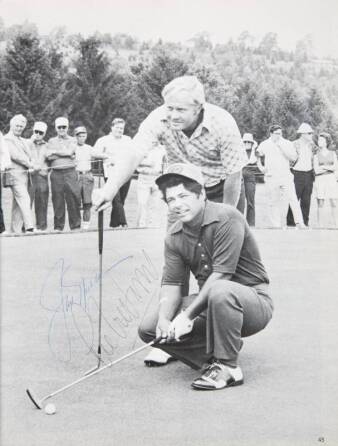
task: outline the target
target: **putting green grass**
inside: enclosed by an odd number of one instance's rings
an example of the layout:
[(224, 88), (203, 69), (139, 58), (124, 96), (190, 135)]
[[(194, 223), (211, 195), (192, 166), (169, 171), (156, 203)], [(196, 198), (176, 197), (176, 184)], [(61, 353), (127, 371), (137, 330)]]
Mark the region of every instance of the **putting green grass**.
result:
[[(48, 415), (34, 408), (24, 392), (27, 386), (40, 398), (77, 379), (96, 364), (98, 285), (97, 232), (86, 232), (1, 238), (1, 444), (5, 446), (120, 446), (201, 446), (272, 446), (320, 444), (323, 438), (327, 445), (338, 445), (337, 411), (338, 389), (337, 261), (338, 231), (254, 230), (271, 280), (271, 292), (275, 305), (275, 314), (270, 324), (263, 332), (245, 340), (239, 360), (246, 380), (243, 386), (216, 392), (195, 392), (189, 386), (198, 373), (177, 362), (162, 368), (148, 369), (143, 366), (143, 352), (47, 401), (56, 405), (56, 415)], [(164, 229), (105, 230), (103, 254), (103, 340), (104, 360), (111, 361), (142, 345), (137, 336), (137, 326), (147, 310), (156, 305), (162, 264), (162, 252)]]

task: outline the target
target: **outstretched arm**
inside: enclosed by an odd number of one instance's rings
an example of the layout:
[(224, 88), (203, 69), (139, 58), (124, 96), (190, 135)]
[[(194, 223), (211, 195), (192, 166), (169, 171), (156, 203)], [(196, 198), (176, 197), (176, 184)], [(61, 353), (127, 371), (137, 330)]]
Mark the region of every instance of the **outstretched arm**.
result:
[(132, 175), (134, 171), (144, 157), (142, 152), (133, 149), (117, 156), (114, 165), (110, 170), (108, 180), (102, 189), (96, 190), (93, 196), (93, 203), (96, 209), (99, 210), (104, 207), (106, 203), (110, 203), (113, 199), (119, 190), (129, 179)]

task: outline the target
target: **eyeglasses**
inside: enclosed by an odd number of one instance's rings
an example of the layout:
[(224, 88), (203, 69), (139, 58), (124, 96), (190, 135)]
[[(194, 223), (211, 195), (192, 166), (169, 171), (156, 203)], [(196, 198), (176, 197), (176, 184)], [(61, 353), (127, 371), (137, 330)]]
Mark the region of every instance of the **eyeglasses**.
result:
[(67, 126), (58, 126), (57, 129), (67, 129)]
[(34, 131), (35, 134), (43, 135), (45, 133), (43, 131), (35, 130)]

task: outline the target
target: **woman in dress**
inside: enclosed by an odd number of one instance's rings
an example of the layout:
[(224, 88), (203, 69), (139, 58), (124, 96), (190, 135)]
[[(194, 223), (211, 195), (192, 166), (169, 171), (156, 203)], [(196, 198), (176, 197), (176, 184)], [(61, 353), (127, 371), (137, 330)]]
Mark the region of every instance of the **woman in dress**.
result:
[(332, 139), (329, 133), (323, 132), (319, 134), (318, 141), (319, 150), (314, 157), (315, 185), (315, 195), (317, 199), (318, 209), (318, 227), (324, 227), (324, 223), (325, 211), (324, 206), (325, 200), (329, 200), (330, 209), (334, 227), (337, 227), (337, 213), (338, 191), (336, 173), (338, 165), (337, 160), (337, 156), (334, 150), (328, 148), (332, 145)]

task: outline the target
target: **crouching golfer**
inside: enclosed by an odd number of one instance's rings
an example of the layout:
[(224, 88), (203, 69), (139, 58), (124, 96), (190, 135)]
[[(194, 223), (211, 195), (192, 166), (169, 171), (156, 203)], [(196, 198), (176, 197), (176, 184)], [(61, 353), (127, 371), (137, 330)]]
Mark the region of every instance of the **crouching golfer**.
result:
[[(144, 342), (149, 342), (159, 335), (164, 339), (156, 346), (195, 369), (202, 369), (202, 375), (192, 382), (193, 389), (215, 390), (242, 384), (243, 375), (238, 363), (238, 357), (242, 344), (242, 338), (252, 335), (262, 330), (272, 318), (273, 306), (268, 289), (269, 279), (262, 263), (257, 244), (242, 214), (231, 206), (206, 200), (201, 171), (196, 165), (177, 163), (169, 166), (168, 170), (156, 180), (170, 211), (176, 214), (178, 220), (169, 230), (165, 240), (165, 262), (162, 280), (159, 309), (152, 315), (146, 317), (139, 328), (139, 335)], [(182, 296), (181, 289), (185, 280), (185, 268), (187, 264), (198, 282), (200, 293), (188, 296)]]

